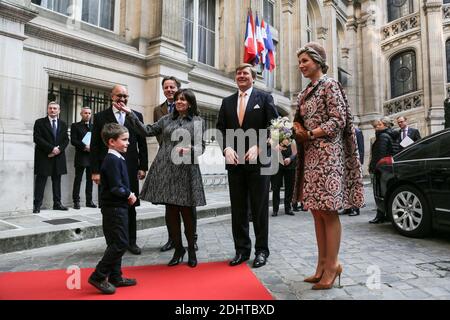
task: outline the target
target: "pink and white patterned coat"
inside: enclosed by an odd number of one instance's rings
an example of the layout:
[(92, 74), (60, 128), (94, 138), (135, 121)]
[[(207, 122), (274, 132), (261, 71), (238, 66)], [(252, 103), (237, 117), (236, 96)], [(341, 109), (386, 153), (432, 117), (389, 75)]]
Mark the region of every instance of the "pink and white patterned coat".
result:
[(362, 176), (362, 170), (359, 158), (355, 132), (351, 113), (345, 93), (337, 81), (325, 75), (300, 93), (298, 106), (294, 121), (302, 123), (307, 130), (312, 130), (320, 127), (328, 135), (299, 144), (299, 159), (297, 167), (296, 182), (293, 201), (301, 201), (306, 209), (328, 211), (335, 211), (352, 208), (359, 208), (364, 206), (364, 192)]

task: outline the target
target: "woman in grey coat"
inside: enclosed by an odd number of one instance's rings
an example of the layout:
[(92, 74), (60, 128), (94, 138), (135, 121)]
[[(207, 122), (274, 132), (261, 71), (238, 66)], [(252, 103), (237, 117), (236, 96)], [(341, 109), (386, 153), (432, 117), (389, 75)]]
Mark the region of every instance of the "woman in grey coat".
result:
[(175, 244), (175, 253), (168, 265), (173, 266), (182, 262), (186, 250), (182, 247), (181, 230), (181, 213), (188, 245), (188, 265), (194, 267), (198, 264), (194, 247), (194, 237), (195, 229), (192, 208), (206, 205), (206, 203), (201, 174), (197, 159), (204, 151), (205, 143), (203, 136), (205, 129), (205, 123), (199, 115), (195, 95), (190, 89), (180, 89), (175, 95), (176, 108), (172, 114), (168, 114), (152, 125), (145, 125), (124, 105), (121, 109), (127, 113), (127, 119), (133, 128), (140, 134), (146, 136), (153, 136), (162, 135), (162, 143), (155, 159), (151, 166), (149, 173), (141, 191), (140, 198), (155, 204), (165, 204), (168, 209), (168, 220), (169, 228), (172, 232), (171, 237)]

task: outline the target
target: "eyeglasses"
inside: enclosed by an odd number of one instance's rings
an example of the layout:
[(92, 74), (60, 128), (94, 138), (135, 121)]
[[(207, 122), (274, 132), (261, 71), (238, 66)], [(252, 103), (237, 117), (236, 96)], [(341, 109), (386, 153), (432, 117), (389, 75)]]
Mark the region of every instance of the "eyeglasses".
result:
[(118, 94), (114, 95), (119, 98), (128, 99), (129, 97), (129, 95)]

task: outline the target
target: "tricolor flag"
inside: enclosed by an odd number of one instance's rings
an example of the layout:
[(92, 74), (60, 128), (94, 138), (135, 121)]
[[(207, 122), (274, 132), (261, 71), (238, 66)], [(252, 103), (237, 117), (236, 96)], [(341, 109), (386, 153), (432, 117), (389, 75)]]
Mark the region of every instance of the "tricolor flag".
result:
[(245, 38), (244, 62), (253, 64), (255, 59), (257, 55), (257, 51), (255, 33), (255, 28), (253, 20), (253, 16), (249, 10), (247, 18), (247, 22)]
[(270, 72), (274, 70), (276, 66), (275, 64), (274, 51), (275, 48), (273, 43), (272, 36), (270, 30), (270, 26), (268, 23), (265, 29), (266, 37), (264, 38), (265, 46), (267, 52), (265, 62), (265, 68), (270, 71)]
[(255, 63), (258, 64), (259, 64), (262, 59), (259, 58), (263, 56), (265, 49), (265, 45), (264, 40), (262, 35), (262, 31), (260, 26), (259, 21), (258, 15), (256, 15), (256, 21), (255, 30), (256, 28), (255, 37), (257, 45), (257, 54), (255, 59)]

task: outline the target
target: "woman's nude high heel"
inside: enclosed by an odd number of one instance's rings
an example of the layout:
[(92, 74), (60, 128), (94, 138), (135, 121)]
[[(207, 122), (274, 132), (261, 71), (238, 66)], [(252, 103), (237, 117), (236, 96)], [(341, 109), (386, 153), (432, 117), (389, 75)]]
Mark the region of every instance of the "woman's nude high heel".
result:
[(312, 290), (324, 290), (331, 289), (333, 286), (336, 279), (337, 278), (339, 278), (338, 283), (339, 287), (340, 285), (340, 280), (341, 274), (343, 270), (342, 266), (339, 264), (336, 271), (335, 275), (333, 279), (330, 283), (327, 284), (317, 283), (312, 287)]
[(302, 281), (309, 283), (318, 283), (321, 279), (323, 275), (324, 271), (322, 271), (321, 275), (318, 277), (317, 277), (314, 275), (306, 278)]

